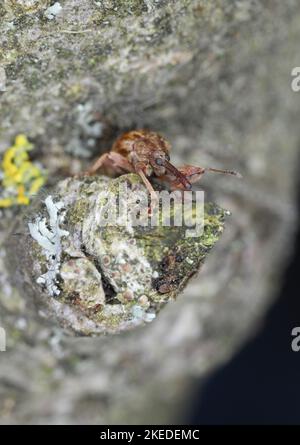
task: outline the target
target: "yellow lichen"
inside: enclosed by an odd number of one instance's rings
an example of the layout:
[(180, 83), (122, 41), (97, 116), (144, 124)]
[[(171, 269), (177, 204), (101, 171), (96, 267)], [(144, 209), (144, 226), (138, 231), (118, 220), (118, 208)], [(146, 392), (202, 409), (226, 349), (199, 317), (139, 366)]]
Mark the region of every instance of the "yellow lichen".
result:
[(1, 166), (2, 168), (2, 175), (0, 201), (0, 207), (9, 207), (15, 205), (28, 205), (30, 202), (30, 197), (38, 192), (45, 182), (45, 177), (41, 169), (30, 161), (28, 152), (33, 149), (33, 144), (30, 143), (25, 135), (20, 134), (15, 139), (14, 145), (7, 149), (4, 155)]

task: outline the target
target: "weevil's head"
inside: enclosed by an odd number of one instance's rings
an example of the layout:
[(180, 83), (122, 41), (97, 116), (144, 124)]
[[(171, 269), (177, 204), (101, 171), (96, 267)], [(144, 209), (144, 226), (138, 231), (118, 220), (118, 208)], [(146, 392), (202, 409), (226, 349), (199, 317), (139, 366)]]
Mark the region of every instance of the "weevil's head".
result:
[(186, 190), (191, 190), (192, 186), (187, 177), (187, 176), (180, 171), (172, 164), (170, 162), (169, 154), (161, 150), (156, 150), (151, 154), (150, 161), (151, 165), (153, 169), (154, 174), (159, 177), (169, 173), (177, 179), (177, 180), (182, 186)]
[(148, 150), (148, 158), (152, 171), (155, 176), (160, 177), (169, 173), (177, 179), (182, 185), (185, 190), (190, 190), (192, 186), (185, 175), (180, 172), (177, 168), (170, 163), (170, 158), (169, 154), (171, 147), (168, 141), (162, 136), (159, 133), (147, 131), (144, 131), (144, 136), (147, 142), (146, 143)]
[(121, 140), (122, 144), (130, 142), (132, 149), (131, 147), (129, 158), (133, 164), (142, 166), (142, 170), (147, 177), (153, 175), (160, 177), (169, 173), (177, 179), (185, 190), (191, 190), (191, 185), (187, 177), (171, 164), (169, 154), (171, 147), (168, 141), (158, 133), (152, 131), (141, 129), (143, 130), (135, 130), (125, 134)]

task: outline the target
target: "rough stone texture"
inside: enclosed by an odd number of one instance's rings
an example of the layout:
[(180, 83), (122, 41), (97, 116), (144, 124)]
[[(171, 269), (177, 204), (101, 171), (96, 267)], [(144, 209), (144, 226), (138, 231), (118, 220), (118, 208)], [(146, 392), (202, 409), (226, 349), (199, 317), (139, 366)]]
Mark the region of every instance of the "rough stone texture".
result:
[[(214, 249), (202, 271), (176, 303), (169, 305), (151, 325), (121, 336), (79, 339), (64, 336), (60, 330), (37, 320), (35, 310), (8, 281), (5, 269), (1, 263), (1, 326), (7, 329), (8, 351), (1, 354), (0, 381), (0, 409), (2, 422), (92, 423), (119, 422), (133, 423), (170, 421), (179, 413), (183, 399), (188, 396), (190, 378), (202, 375), (227, 358), (257, 324), (278, 285), (293, 240), (294, 204), (299, 137), (299, 97), (290, 88), (292, 67), (299, 65), (300, 13), (297, 1), (220, 0), (124, 1), (61, 0), (62, 11), (49, 19), (49, 1), (4, 0), (0, 6), (0, 149), (4, 150), (18, 132), (26, 133), (37, 146), (36, 157), (49, 169), (51, 181), (82, 169), (88, 158), (108, 146), (116, 135), (125, 129), (141, 126), (161, 131), (174, 145), (174, 161), (235, 168), (243, 173), (245, 179), (237, 184), (234, 179), (212, 176), (203, 180), (207, 192), (221, 206), (232, 211), (224, 236)], [(4, 212), (1, 221), (1, 239), (5, 239), (15, 211)], [(5, 254), (2, 248), (1, 262)]]
[(70, 178), (59, 182), (45, 197), (37, 196), (31, 206), (30, 213), (18, 220), (4, 246), (7, 252), (7, 268), (14, 283), (25, 300), (33, 300), (43, 317), (52, 320), (53, 325), (62, 327), (66, 332), (87, 336), (92, 335), (121, 333), (153, 321), (164, 306), (177, 298), (193, 275), (198, 272), (208, 254), (223, 232), (226, 211), (211, 203), (204, 204), (203, 194), (185, 196), (183, 204), (181, 191), (173, 193), (174, 207), (170, 205), (170, 198), (165, 189), (161, 191), (162, 206), (155, 204), (149, 209), (147, 190), (138, 175), (128, 174), (114, 179), (105, 176)]

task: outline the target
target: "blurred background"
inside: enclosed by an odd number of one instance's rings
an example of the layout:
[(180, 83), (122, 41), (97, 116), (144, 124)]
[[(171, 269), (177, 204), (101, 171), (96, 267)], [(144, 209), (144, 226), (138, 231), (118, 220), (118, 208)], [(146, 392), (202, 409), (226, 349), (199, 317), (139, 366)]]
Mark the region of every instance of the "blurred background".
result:
[[(298, 425), (300, 421), (299, 412), (299, 401), (300, 391), (299, 380), (300, 362), (298, 352), (298, 340), (292, 345), (292, 340), (296, 341), (295, 327), (299, 326), (299, 317), (298, 274), (300, 263), (300, 230), (298, 226), (298, 231), (294, 254), (285, 273), (282, 286), (274, 303), (266, 315), (263, 325), (254, 338), (247, 342), (232, 358), (229, 362), (212, 375), (208, 377), (205, 383), (195, 382), (196, 391), (188, 410), (187, 422), (194, 424), (227, 424), (294, 425)], [(300, 201), (298, 198), (298, 212)]]
[[(121, 335), (92, 338), (69, 337), (61, 330), (43, 321), (9, 279), (4, 260), (11, 253), (0, 247), (0, 325), (7, 331), (7, 351), (0, 354), (0, 419), (1, 423), (126, 424), (261, 422), (297, 422), (296, 407), (298, 356), (291, 349), (291, 324), (297, 324), (299, 306), (291, 286), (296, 269), (286, 272), (294, 254), (298, 217), (297, 210), (300, 94), (292, 90), (292, 70), (299, 65), (300, 11), (296, 0), (279, 1), (165, 0), (95, 1), (91, 0), (27, 1), (4, 0), (0, 6), (0, 150), (3, 154), (17, 134), (24, 133), (36, 146), (32, 158), (49, 170), (49, 186), (59, 179), (83, 170), (95, 157), (109, 148), (115, 138), (125, 130), (142, 127), (161, 132), (171, 142), (175, 166), (185, 163), (239, 170), (243, 175), (243, 180), (215, 175), (204, 177), (199, 187), (206, 191), (206, 198), (231, 211), (224, 233), (200, 271), (177, 301), (167, 306), (153, 324)], [(21, 210), (17, 208), (1, 209), (0, 242), (7, 238), (11, 224)]]

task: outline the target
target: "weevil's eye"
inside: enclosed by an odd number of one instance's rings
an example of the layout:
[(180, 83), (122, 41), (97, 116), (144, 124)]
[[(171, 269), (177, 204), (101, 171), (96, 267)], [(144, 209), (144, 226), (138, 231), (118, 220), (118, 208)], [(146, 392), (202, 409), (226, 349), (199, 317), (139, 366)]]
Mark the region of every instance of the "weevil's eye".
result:
[(167, 154), (165, 154), (165, 157), (167, 161), (170, 161), (170, 156)]
[(156, 158), (155, 161), (155, 163), (159, 166), (163, 166), (164, 164), (164, 160), (160, 158)]

